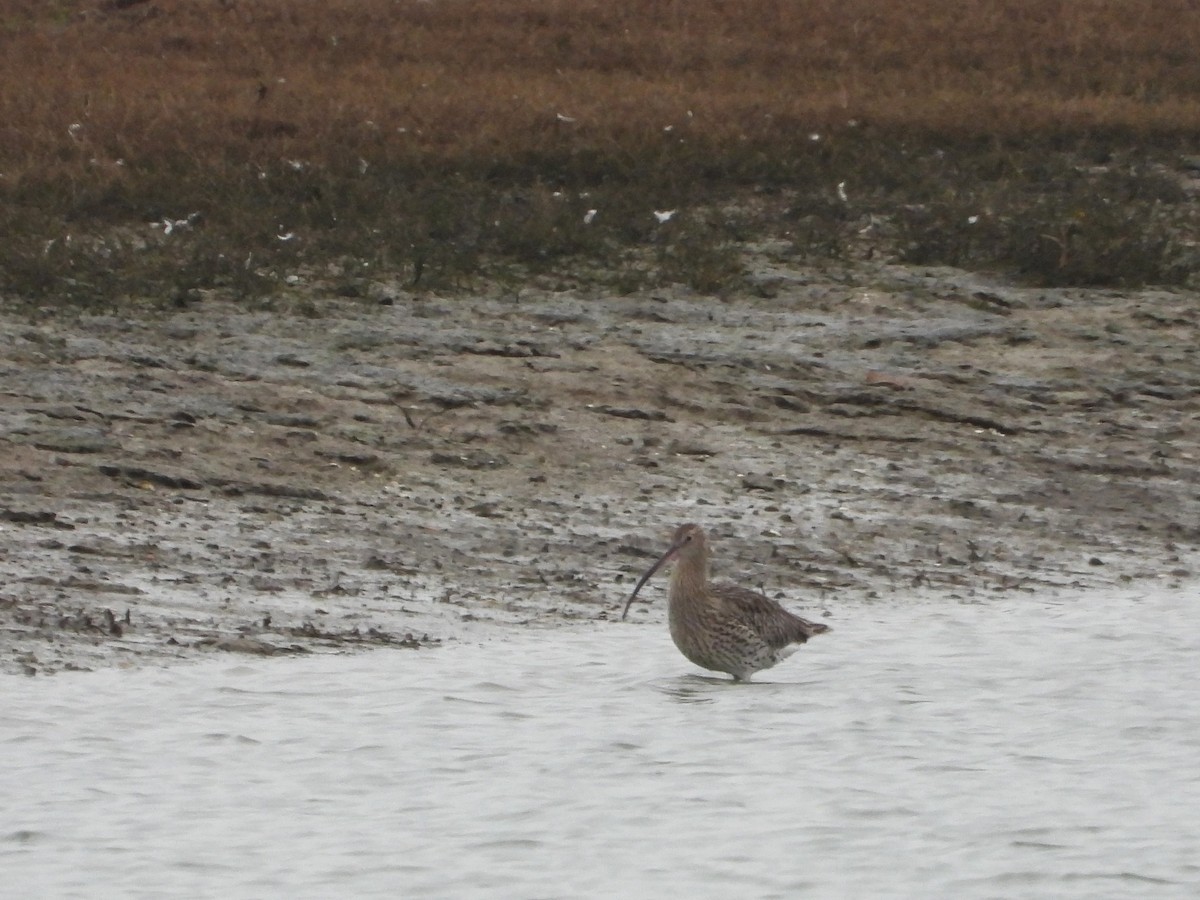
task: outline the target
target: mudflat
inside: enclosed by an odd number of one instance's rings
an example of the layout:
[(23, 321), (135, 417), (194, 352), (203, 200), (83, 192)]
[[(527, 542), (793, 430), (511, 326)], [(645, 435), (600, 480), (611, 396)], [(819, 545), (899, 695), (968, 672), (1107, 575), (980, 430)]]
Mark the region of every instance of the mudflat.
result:
[[(179, 310), (110, 313), (0, 310), (0, 670), (32, 674), (235, 653), (275, 654), (383, 646), (417, 649), (494, 628), (616, 618), (627, 593), (678, 523), (697, 520), (711, 533), (715, 575), (762, 587), (792, 609), (833, 624), (852, 605), (942, 594), (947, 602), (1157, 579), (1181, 583), (1195, 572), (1200, 524), (1200, 315), (1194, 291), (1035, 289), (964, 271), (874, 264), (806, 269), (762, 249), (739, 292), (717, 298), (674, 287), (621, 296), (544, 280), (518, 289), (489, 286), (451, 296), (411, 292), (381, 279), (363, 299), (339, 299), (318, 279), (303, 279), (268, 308), (204, 297)], [(647, 586), (630, 619), (662, 617), (661, 586)]]

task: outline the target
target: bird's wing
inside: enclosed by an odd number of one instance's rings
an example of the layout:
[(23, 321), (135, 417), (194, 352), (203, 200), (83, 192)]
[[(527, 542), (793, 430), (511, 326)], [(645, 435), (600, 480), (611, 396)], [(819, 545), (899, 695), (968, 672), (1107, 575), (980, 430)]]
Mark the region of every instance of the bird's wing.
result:
[(828, 630), (828, 626), (806, 620), (784, 609), (780, 604), (760, 593), (732, 584), (712, 585), (711, 591), (730, 609), (732, 614), (752, 628), (772, 648), (779, 649), (793, 643), (803, 643), (811, 636)]

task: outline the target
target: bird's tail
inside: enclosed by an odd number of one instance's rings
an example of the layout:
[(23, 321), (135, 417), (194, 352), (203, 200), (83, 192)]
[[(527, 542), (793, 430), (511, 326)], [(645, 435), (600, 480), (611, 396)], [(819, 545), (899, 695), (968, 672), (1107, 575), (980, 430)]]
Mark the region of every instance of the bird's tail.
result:
[(813, 622), (796, 616), (798, 621), (799, 631), (802, 636), (800, 640), (805, 641), (814, 635), (824, 633), (830, 630), (829, 626), (825, 624)]

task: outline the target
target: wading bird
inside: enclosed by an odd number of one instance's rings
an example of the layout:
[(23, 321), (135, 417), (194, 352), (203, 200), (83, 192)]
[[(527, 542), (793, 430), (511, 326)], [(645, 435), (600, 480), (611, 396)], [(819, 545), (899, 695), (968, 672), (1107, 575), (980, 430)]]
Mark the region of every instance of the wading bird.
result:
[(731, 584), (711, 584), (708, 579), (709, 553), (705, 531), (698, 525), (688, 523), (676, 529), (670, 546), (640, 579), (626, 603), (622, 615), (623, 621), (640, 589), (658, 569), (670, 560), (675, 561), (668, 594), (668, 612), (670, 632), (674, 642), (683, 655), (698, 666), (731, 675), (738, 681), (747, 681), (754, 672), (771, 667), (792, 654), (813, 635), (829, 631), (828, 626), (810, 621), (795, 615), (761, 593)]

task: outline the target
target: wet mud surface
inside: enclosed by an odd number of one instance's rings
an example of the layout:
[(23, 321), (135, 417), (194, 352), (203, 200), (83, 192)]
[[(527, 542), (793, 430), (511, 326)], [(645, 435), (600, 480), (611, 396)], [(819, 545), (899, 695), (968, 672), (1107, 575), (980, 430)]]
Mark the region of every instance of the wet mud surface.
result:
[[(1028, 289), (956, 270), (865, 266), (842, 272), (793, 268), (765, 252), (750, 290), (722, 300), (675, 289), (625, 296), (543, 287), (438, 298), (377, 284), (370, 300), (334, 300), (318, 282), (262, 311), (208, 299), (181, 311), (103, 315), (0, 312), (0, 670), (33, 674), (231, 653), (278, 654), (388, 645), (418, 650), (480, 629), (617, 616), (627, 592), (680, 521), (701, 521), (713, 536), (715, 575), (758, 586), (804, 614), (835, 622), (843, 603), (935, 595), (964, 599), (1192, 575), (1200, 530), (1198, 303), (1191, 292)], [(635, 622), (663, 616), (661, 583), (631, 612)]]

